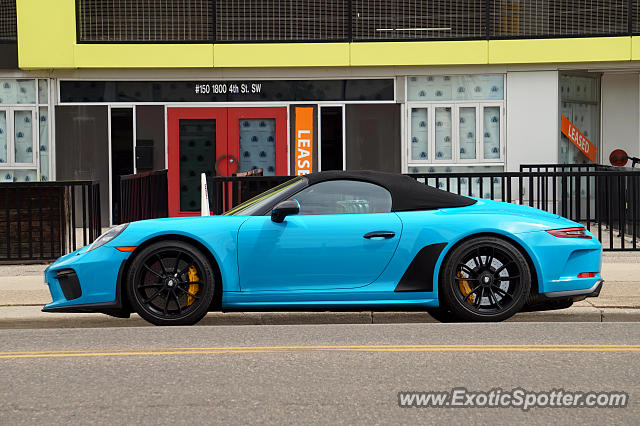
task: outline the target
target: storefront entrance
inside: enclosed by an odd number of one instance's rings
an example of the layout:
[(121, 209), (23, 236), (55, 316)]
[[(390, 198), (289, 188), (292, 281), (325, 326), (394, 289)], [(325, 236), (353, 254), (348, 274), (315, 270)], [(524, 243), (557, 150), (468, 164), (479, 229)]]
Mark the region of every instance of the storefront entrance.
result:
[(200, 176), (203, 172), (208, 176), (227, 176), (256, 169), (263, 169), (263, 174), (267, 176), (288, 174), (287, 158), (287, 107), (272, 107), (268, 108), (167, 108), (168, 152), (169, 216), (190, 216), (200, 214)]

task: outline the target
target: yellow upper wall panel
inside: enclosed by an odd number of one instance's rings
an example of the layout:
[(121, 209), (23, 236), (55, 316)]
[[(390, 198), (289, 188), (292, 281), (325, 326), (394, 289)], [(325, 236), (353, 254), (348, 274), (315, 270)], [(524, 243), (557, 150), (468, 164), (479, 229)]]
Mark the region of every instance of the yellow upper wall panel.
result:
[(213, 45), (209, 44), (76, 44), (75, 49), (75, 67), (80, 68), (187, 68), (192, 67), (209, 68), (213, 67)]
[(295, 67), (318, 66), (349, 66), (349, 43), (280, 43), (278, 44), (216, 44), (214, 52), (214, 67)]
[(18, 59), (20, 68), (27, 69), (70, 68), (74, 67), (75, 21), (75, 0), (17, 0)]
[(354, 66), (399, 65), (447, 65), (470, 64), (488, 64), (487, 41), (432, 41), (430, 42), (383, 42), (351, 43), (351, 59), (350, 64)]
[(640, 37), (607, 37), (593, 38), (456, 41), (406, 42), (318, 43), (226, 44), (76, 44), (75, 0), (17, 0), (18, 50), (20, 69), (87, 68), (137, 68), (288, 67), (406, 66), (553, 63), (620, 61), (640, 60)]
[(499, 40), (489, 41), (489, 63), (494, 64), (558, 63), (579, 62), (626, 61), (631, 60), (631, 37), (600, 37), (596, 38), (533, 39), (517, 40)]
[(631, 60), (635, 61), (640, 60), (640, 36), (633, 36), (635, 37), (631, 37)]

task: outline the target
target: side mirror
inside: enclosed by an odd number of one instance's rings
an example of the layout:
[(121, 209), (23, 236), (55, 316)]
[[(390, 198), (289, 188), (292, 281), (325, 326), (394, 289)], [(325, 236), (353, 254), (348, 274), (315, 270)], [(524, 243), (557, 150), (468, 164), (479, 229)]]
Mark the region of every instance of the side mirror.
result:
[(277, 204), (273, 209), (271, 213), (271, 221), (278, 223), (282, 223), (286, 216), (298, 214), (300, 210), (300, 206), (297, 200), (286, 200)]

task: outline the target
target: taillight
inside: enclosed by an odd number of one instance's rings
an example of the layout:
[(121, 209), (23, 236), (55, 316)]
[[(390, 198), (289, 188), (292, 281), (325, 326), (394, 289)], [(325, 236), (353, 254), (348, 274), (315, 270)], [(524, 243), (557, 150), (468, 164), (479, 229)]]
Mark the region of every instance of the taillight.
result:
[(578, 274), (578, 278), (591, 278), (595, 277), (596, 273), (594, 272), (583, 272)]
[(547, 232), (559, 238), (580, 238), (591, 239), (592, 237), (588, 235), (586, 229), (582, 227), (578, 227), (574, 228), (569, 228), (561, 229), (547, 230)]

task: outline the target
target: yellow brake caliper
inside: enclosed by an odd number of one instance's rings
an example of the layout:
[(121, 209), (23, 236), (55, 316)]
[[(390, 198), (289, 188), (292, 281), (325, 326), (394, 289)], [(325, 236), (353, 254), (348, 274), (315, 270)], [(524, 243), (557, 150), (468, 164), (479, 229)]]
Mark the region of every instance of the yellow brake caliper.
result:
[[(190, 266), (188, 272), (189, 282), (198, 282), (199, 280), (195, 266)], [(188, 292), (195, 295), (199, 289), (199, 284), (189, 284)], [(195, 300), (195, 298), (187, 294), (187, 306), (190, 306)]]
[[(471, 293), (471, 288), (467, 280), (459, 280), (458, 282), (459, 288), (464, 297), (465, 297)], [(467, 298), (467, 302), (471, 305), (475, 304), (474, 303), (475, 298), (476, 294), (474, 294)], [(463, 273), (459, 271), (458, 273), (457, 271), (457, 277), (460, 278), (464, 278), (462, 274)]]

